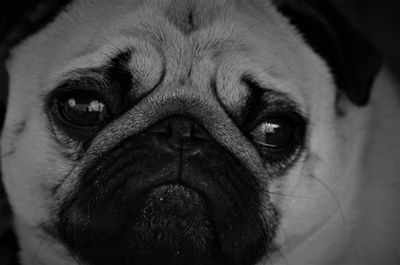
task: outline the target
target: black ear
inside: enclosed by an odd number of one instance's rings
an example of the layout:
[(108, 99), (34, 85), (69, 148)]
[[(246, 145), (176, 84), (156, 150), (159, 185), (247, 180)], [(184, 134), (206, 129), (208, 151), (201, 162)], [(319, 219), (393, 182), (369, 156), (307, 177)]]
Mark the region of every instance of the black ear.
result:
[(10, 49), (21, 41), (42, 28), (48, 23), (51, 22), (54, 17), (73, 0), (2, 0), (0, 3), (0, 60), (4, 60), (8, 57), (8, 53)]
[(328, 0), (275, 0), (274, 3), (279, 11), (290, 20), (291, 23), (296, 27), (316, 53), (320, 55), (327, 63), (331, 70), (338, 88), (346, 93), (349, 99), (355, 104), (359, 106), (365, 106), (368, 102), (373, 82), (377, 73), (379, 72), (382, 60), (379, 52), (369, 41), (365, 36), (351, 26), (342, 14), (340, 14)]
[(38, 31), (48, 23), (73, 0), (2, 0), (0, 3), (0, 134), (4, 120), (8, 90), (8, 78), (4, 63), (8, 57), (10, 51), (13, 47), (32, 34)]
[(0, 64), (0, 138), (4, 122), (6, 110), (6, 103), (8, 95), (7, 87), (8, 81), (8, 76), (3, 64)]

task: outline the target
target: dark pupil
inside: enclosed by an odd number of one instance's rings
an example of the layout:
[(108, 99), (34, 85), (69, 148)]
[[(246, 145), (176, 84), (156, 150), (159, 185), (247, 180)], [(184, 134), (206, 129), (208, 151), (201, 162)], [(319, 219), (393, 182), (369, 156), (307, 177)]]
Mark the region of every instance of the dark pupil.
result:
[(281, 147), (285, 147), (290, 144), (291, 140), (292, 140), (293, 132), (292, 128), (289, 123), (285, 122), (271, 122), (266, 125), (264, 132), (265, 134), (265, 144), (269, 145), (272, 147), (278, 148)]
[(104, 104), (102, 107), (102, 103), (92, 98), (71, 98), (66, 101), (62, 103), (62, 111), (64, 118), (70, 122), (74, 123), (78, 125), (90, 125), (94, 124), (99, 123), (104, 115)]

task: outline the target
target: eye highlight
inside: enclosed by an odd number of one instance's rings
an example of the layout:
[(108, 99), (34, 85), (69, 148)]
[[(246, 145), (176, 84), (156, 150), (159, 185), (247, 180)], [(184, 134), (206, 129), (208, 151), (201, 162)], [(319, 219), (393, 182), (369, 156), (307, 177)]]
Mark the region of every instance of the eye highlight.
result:
[(292, 144), (295, 134), (295, 125), (289, 121), (284, 119), (269, 119), (259, 124), (255, 129), (252, 134), (254, 141), (258, 144), (264, 147), (275, 149), (279, 149), (287, 147)]
[(90, 126), (95, 126), (105, 121), (109, 117), (109, 113), (108, 109), (103, 101), (93, 96), (87, 95), (75, 95), (63, 100), (59, 101), (58, 105), (60, 116), (65, 122), (73, 124), (73, 125), (85, 127)]

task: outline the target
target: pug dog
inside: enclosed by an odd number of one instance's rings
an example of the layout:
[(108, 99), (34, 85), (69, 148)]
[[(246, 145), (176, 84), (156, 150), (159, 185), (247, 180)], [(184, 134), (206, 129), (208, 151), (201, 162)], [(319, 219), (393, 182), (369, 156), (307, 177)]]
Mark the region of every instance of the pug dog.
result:
[(9, 76), (7, 108), (1, 143), (3, 182), (13, 214), (13, 224), (19, 243), (18, 262), (23, 265), (238, 265), (289, 264), (399, 264), (399, 209), (396, 205), (398, 197), (399, 103), (390, 73), (383, 71), (376, 79), (381, 63), (380, 56), (371, 44), (325, 1), (299, 0), (231, 0), (72, 0), (52, 1), (23, 10), (11, 33), (2, 35), (2, 47), (7, 50), (6, 68)]

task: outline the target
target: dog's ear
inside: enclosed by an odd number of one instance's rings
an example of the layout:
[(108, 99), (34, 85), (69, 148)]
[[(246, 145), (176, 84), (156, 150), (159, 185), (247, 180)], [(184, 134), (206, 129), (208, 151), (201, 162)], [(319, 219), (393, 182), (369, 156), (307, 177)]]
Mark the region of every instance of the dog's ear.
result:
[(348, 98), (355, 104), (359, 106), (363, 106), (367, 104), (369, 99), (371, 90), (375, 77), (379, 71), (382, 61), (381, 56), (377, 49), (370, 43), (368, 39), (348, 23), (344, 16), (327, 0), (275, 0), (274, 3), (279, 11), (294, 25), (303, 36), (305, 40), (313, 49), (318, 54), (324, 59), (330, 68), (338, 88), (347, 94)]
[(42, 27), (48, 23), (67, 5), (74, 0), (4, 0), (0, 2), (0, 133), (4, 119), (8, 90), (8, 82), (7, 73), (5, 69), (5, 62), (9, 55), (10, 50), (21, 41), (42, 28)]
[(0, 64), (0, 138), (4, 122), (6, 110), (6, 103), (8, 95), (7, 87), (8, 81), (8, 77), (7, 73), (3, 64)]
[(10, 49), (28, 36), (39, 30), (48, 23), (64, 8), (74, 0), (2, 0), (0, 3), (0, 60), (3, 61), (8, 55)]

